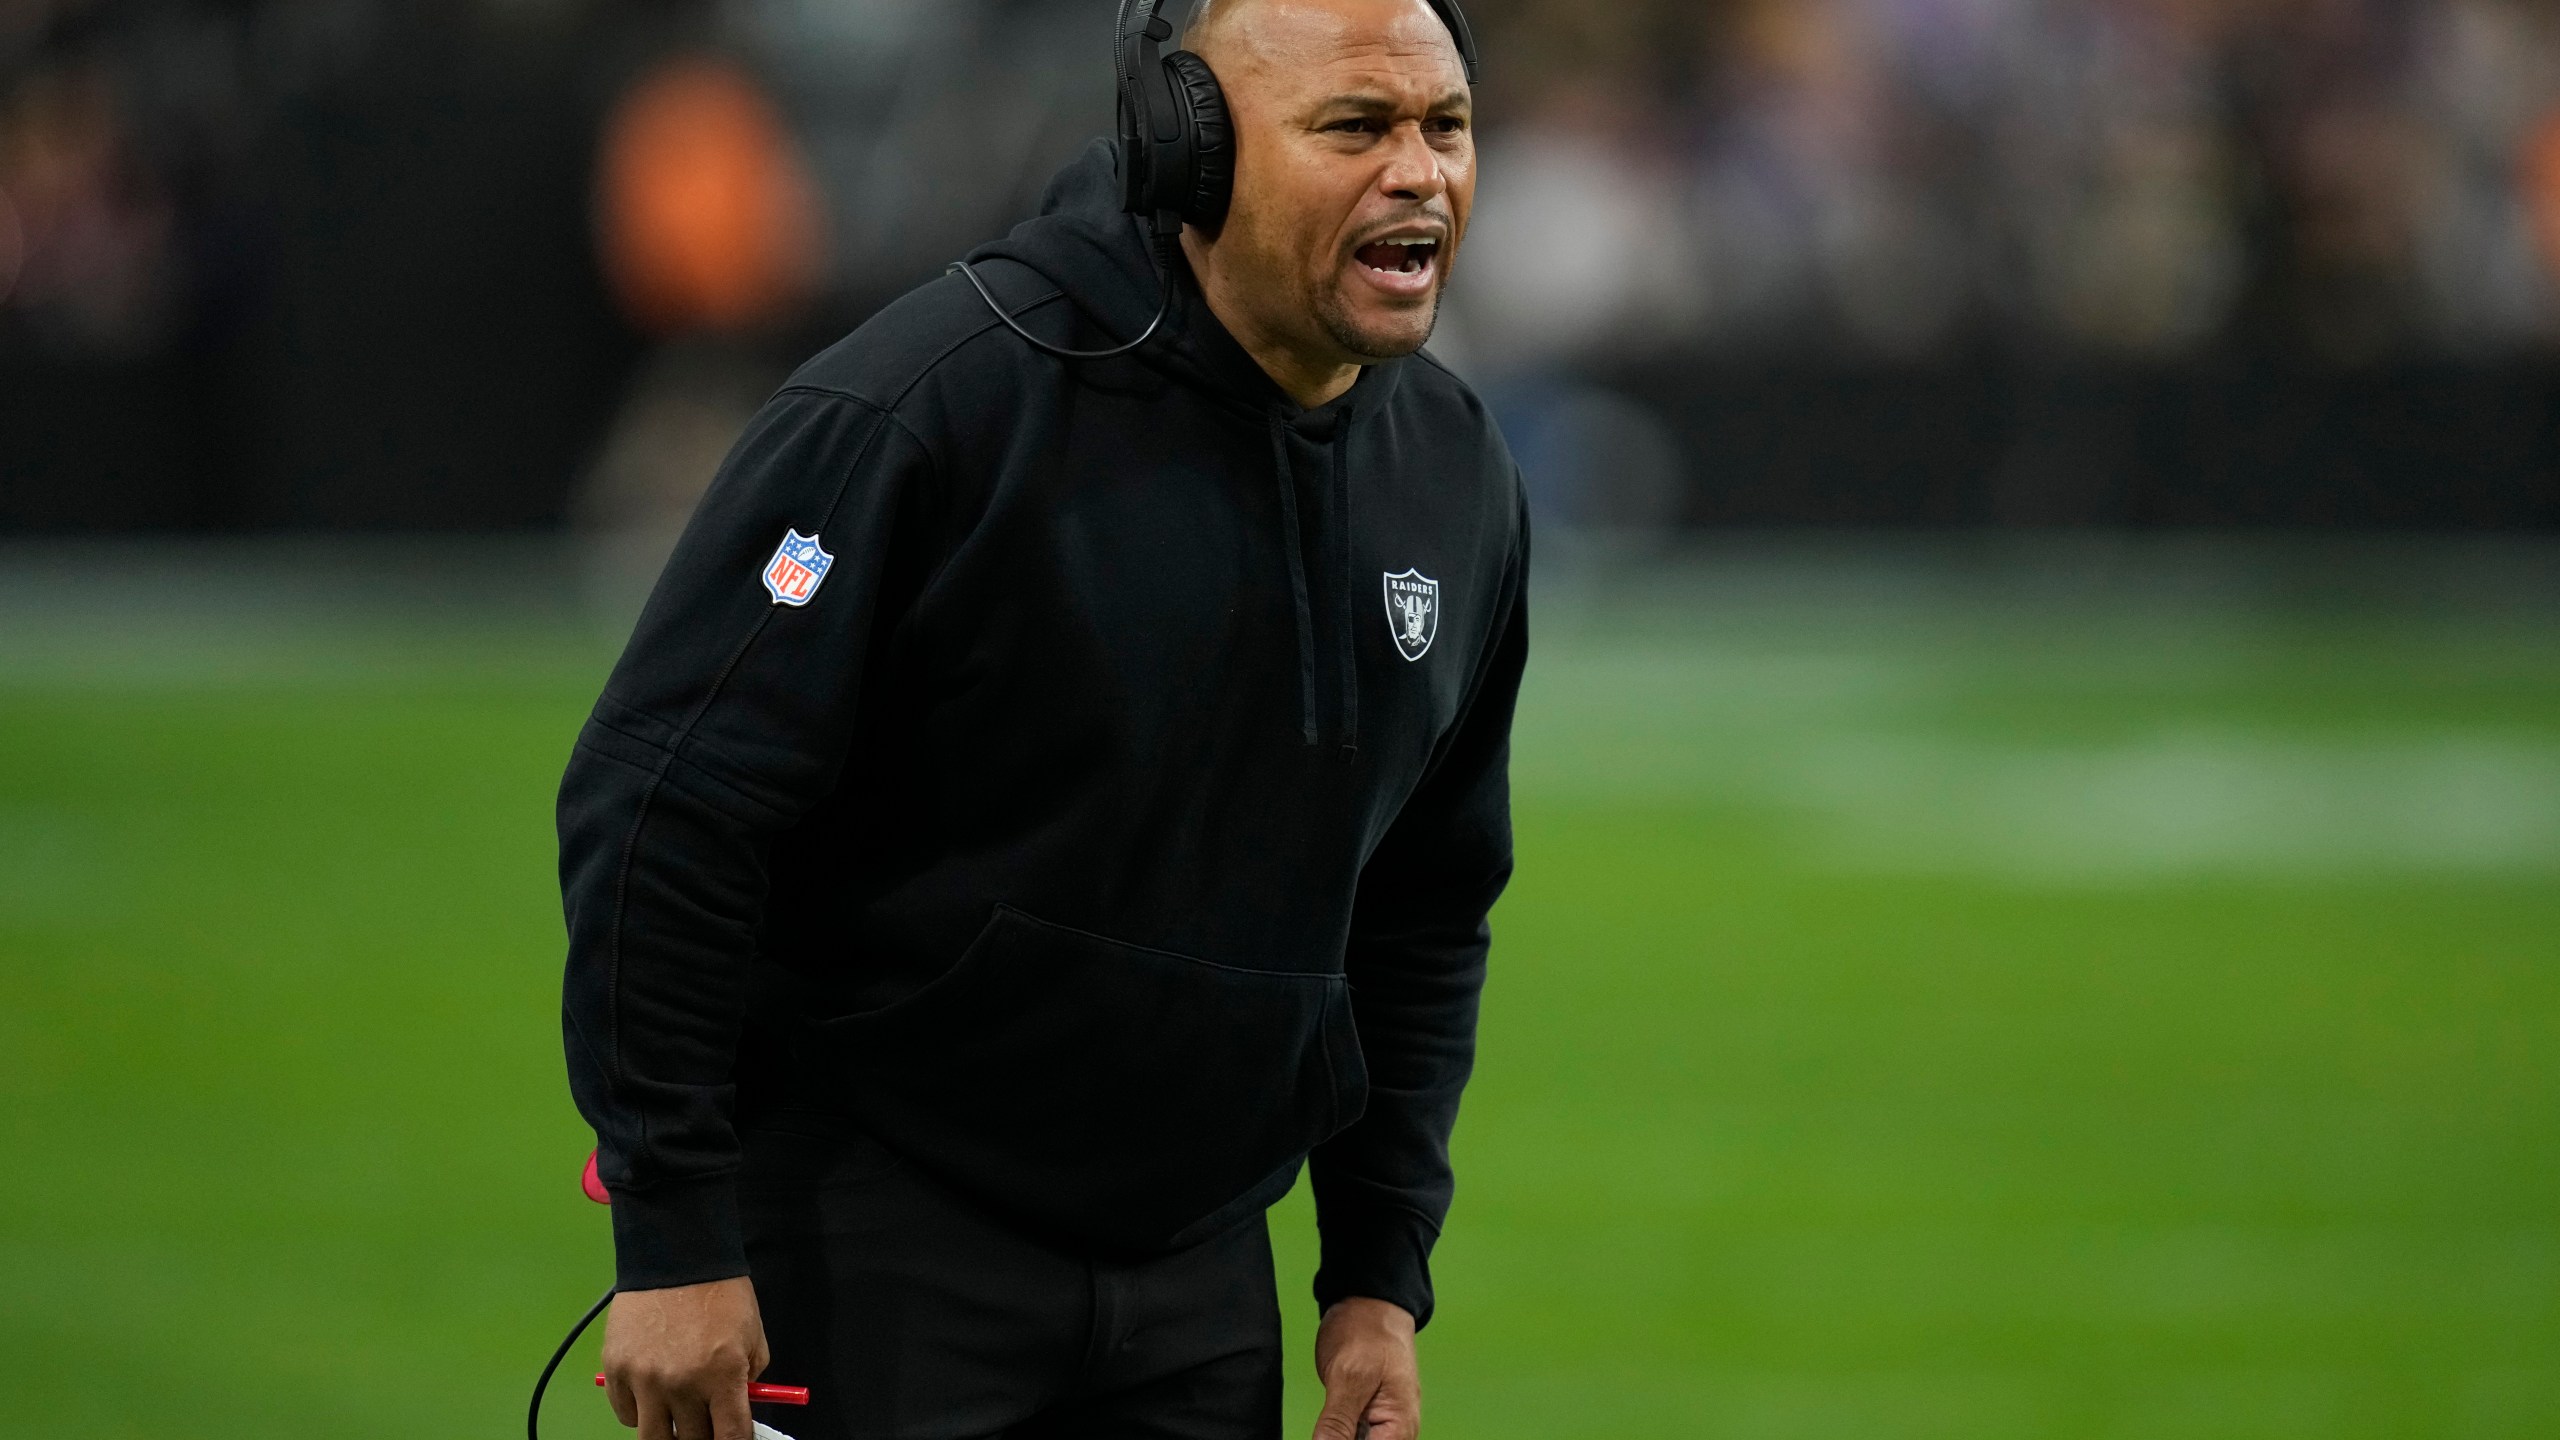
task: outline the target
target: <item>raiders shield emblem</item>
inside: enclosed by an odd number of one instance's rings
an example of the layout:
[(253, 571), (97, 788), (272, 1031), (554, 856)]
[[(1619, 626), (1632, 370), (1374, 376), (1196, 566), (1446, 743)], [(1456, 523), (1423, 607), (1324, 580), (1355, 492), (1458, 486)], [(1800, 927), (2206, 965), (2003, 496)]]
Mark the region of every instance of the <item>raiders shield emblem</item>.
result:
[(820, 546), (817, 538), (787, 529), (785, 537), (764, 570), (762, 579), (775, 604), (799, 607), (809, 603), (832, 564), (834, 557)]
[(1408, 661), (1418, 661), (1428, 651), (1436, 635), (1439, 607), (1439, 587), (1436, 581), (1410, 569), (1384, 575), (1385, 602), (1392, 637), (1400, 654)]

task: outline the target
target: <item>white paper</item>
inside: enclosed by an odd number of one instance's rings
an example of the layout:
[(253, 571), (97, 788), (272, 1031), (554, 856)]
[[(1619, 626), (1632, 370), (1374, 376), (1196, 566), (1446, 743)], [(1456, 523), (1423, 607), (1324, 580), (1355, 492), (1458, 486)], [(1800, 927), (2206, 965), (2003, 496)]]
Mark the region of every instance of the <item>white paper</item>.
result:
[(790, 1437), (757, 1421), (754, 1428), (754, 1434), (755, 1440), (792, 1440)]

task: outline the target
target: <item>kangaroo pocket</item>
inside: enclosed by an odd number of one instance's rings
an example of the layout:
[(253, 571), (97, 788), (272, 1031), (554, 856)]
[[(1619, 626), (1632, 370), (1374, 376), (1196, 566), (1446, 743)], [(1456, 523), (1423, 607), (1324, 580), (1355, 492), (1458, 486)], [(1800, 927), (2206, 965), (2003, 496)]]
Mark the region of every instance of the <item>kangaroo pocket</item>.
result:
[(844, 1099), (877, 1137), (960, 1191), (1052, 1230), (1106, 1249), (1156, 1249), (1358, 1117), (1367, 1087), (1343, 977), (1240, 969), (1093, 935), (1001, 907), (952, 969), (904, 1001), (821, 1024), (819, 1053), (844, 1072)]

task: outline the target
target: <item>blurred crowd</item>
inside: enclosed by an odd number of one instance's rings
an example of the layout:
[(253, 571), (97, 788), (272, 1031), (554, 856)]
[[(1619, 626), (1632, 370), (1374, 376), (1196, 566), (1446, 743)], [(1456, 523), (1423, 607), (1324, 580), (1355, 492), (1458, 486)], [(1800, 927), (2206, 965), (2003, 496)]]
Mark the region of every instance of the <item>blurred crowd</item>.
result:
[(2560, 8), (2535, 0), (1657, 0), (1609, 6), (1480, 0), (1496, 55), (1540, 57), (1488, 144), (1497, 161), (1468, 304), (1493, 354), (1624, 342), (1635, 332), (1741, 349), (1822, 346), (1907, 358), (1983, 342), (2153, 357), (2233, 347), (2338, 360), (2547, 347), (2560, 332), (2552, 275), (2560, 254)]
[[(593, 239), (624, 316), (646, 333), (791, 322), (808, 309), (865, 309), (1024, 209), (1058, 159), (1110, 121), (1104, 0), (0, 0), (0, 306), (9, 342), (70, 354), (129, 355), (176, 343), (190, 327), (225, 323), (249, 289), (275, 284), (303, 230), (395, 211), (404, 184), (464, 193), (433, 171), (461, 168), (494, 200), (541, 154), (572, 146), (581, 160), (559, 196), (594, 224)], [(419, 245), (535, 217), (478, 213), (469, 204), (405, 214)]]
[[(1048, 173), (1109, 123), (1108, 0), (0, 0), (0, 388), (53, 385), (66, 405), (159, 384), (163, 414), (125, 429), (167, 436), (236, 493), (185, 502), (248, 523), (443, 523), (408, 496), (464, 497), (474, 523), (539, 523), (579, 507), (678, 507), (739, 414), (783, 366), (1027, 210)], [(2315, 366), (2560, 354), (2560, 0), (1474, 0), (1484, 47), (1484, 195), (1440, 348), (1494, 388), (1568, 374), (1597, 356), (1803, 357), (1850, 364), (2204, 362), (2240, 355)], [(1526, 450), (1556, 418), (1559, 450), (1668, 444), (1583, 393), (1514, 409)], [(0, 466), (72, 475), (98, 442), (67, 423), (50, 459), (0, 438)], [(1600, 469), (1642, 477), (1666, 466), (1635, 453)]]
[[(1487, 358), (1652, 336), (1735, 346), (1845, 345), (1902, 357), (1997, 336), (2160, 355), (2239, 339), (2350, 359), (2390, 349), (2546, 345), (2560, 326), (2550, 268), (2560, 244), (2560, 6), (2534, 0), (1477, 0), (1492, 62), (1485, 99), (1491, 175), (1465, 320)], [(0, 18), (0, 282), (12, 329), (43, 344), (123, 353), (166, 343), (252, 284), (259, 202), (252, 162), (293, 112), (354, 81), (443, 89), (456, 127), (508, 65), (554, 67), (542, 83), (592, 103), (514, 120), (625, 128), (598, 145), (595, 180), (646, 168), (719, 170), (725, 145), (807, 192), (780, 206), (749, 192), (730, 220), (788, 237), (747, 290), (765, 302), (866, 305), (1003, 223), (1077, 139), (1107, 124), (1106, 0), (5, 0)], [(735, 103), (674, 94), (652, 63), (692, 55), (697, 93), (734, 77)], [(651, 325), (677, 318), (646, 277), (628, 305)], [(715, 190), (672, 195), (666, 213), (738, 198)]]

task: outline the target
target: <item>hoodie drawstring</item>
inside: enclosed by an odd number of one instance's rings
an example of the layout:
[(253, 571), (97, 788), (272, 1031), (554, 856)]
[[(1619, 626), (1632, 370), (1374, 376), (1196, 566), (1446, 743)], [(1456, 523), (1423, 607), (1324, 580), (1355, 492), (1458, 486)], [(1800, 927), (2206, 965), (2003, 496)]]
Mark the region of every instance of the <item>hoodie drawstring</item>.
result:
[(1295, 615), (1303, 740), (1310, 747), (1319, 743), (1315, 690), (1313, 621), (1296, 485), (1287, 447), (1286, 421), (1281, 411), (1274, 409), (1270, 415), (1270, 434), (1283, 528), (1283, 547), (1287, 555)]
[(1342, 584), (1338, 606), (1338, 652), (1340, 683), (1339, 758), (1348, 763), (1358, 750), (1359, 699), (1353, 614), (1359, 590), (1353, 562), (1351, 494), (1349, 471), (1349, 424), (1337, 422), (1333, 437), (1334, 523), (1332, 529), (1338, 551)]
[[(1340, 760), (1351, 761), (1358, 749), (1358, 685), (1353, 614), (1358, 591), (1352, 562), (1348, 426), (1337, 423), (1331, 434), (1331, 513), (1325, 534), (1342, 585), (1335, 603), (1338, 695), (1336, 723)], [(1288, 445), (1289, 429), (1285, 412), (1275, 407), (1269, 414), (1270, 435), (1294, 609), (1298, 650), (1302, 737), (1309, 747), (1320, 744), (1313, 608), (1298, 491)]]

